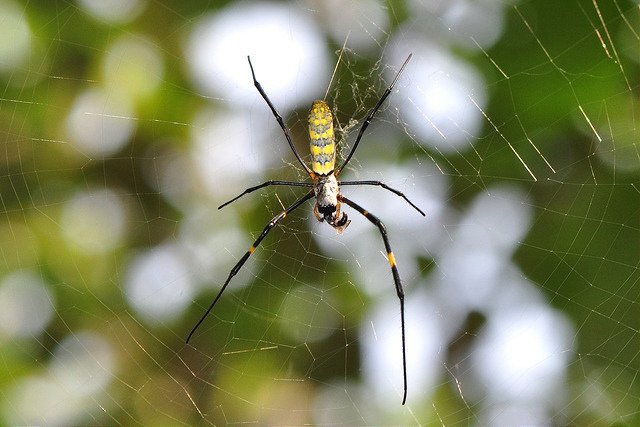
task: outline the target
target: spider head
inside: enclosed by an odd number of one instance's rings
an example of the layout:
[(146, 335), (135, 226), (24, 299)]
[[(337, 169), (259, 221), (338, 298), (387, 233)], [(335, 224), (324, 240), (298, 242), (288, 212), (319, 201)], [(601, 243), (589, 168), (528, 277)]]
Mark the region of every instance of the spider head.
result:
[(316, 204), (314, 211), (318, 220), (321, 221), (325, 221), (335, 229), (340, 234), (344, 231), (351, 221), (348, 218), (347, 214), (340, 212), (339, 204), (330, 204), (326, 205)]
[(351, 222), (348, 218), (347, 214), (343, 213), (338, 214), (340, 215), (334, 215), (331, 220), (326, 221), (341, 235)]

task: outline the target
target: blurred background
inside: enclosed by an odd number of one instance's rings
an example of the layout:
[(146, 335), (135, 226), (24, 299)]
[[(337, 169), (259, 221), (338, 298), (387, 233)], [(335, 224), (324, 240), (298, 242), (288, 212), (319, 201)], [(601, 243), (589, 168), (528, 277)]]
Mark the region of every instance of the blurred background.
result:
[[(640, 9), (635, 1), (468, 0), (220, 2), (211, 1), (163, 2), (147, 0), (0, 0), (0, 347), (0, 424), (291, 425), (640, 425), (640, 187), (639, 107)], [(403, 192), (427, 214), (423, 218), (402, 199), (377, 187), (344, 187), (342, 192), (385, 222), (406, 292), (408, 400), (402, 407), (402, 370), (399, 305), (381, 238), (369, 221), (346, 207), (352, 223), (342, 236), (314, 218), (310, 201), (276, 227), (233, 280), (213, 311), (186, 346), (185, 339), (235, 264), (274, 215), (305, 193), (302, 188), (272, 187), (248, 195), (219, 211), (218, 206), (251, 186), (269, 179), (307, 180), (273, 116), (253, 86), (247, 56), (251, 56), (256, 75), (287, 124), (299, 151), (307, 157), (306, 115), (313, 99), (327, 99), (334, 112), (343, 157), (363, 120), (410, 53), (414, 55), (340, 178), (381, 180)]]

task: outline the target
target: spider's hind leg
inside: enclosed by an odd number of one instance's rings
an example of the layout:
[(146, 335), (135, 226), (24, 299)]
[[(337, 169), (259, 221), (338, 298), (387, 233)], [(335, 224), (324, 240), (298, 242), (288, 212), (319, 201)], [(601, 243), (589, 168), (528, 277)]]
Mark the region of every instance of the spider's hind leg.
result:
[(407, 377), (406, 354), (405, 320), (404, 295), (404, 290), (402, 285), (395, 258), (390, 244), (385, 226), (378, 218), (356, 203), (339, 194), (338, 200), (345, 203), (349, 206), (356, 210), (377, 227), (381, 235), (387, 254), (388, 261), (391, 269), (396, 291), (400, 304), (402, 347), (403, 372), (404, 382), (404, 391), (402, 404), (405, 404), (407, 396)]

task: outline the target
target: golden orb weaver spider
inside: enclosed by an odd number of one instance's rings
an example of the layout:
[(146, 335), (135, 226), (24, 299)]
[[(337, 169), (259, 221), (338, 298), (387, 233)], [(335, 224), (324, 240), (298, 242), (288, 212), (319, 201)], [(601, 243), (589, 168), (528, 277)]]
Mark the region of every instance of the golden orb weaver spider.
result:
[(379, 181), (338, 181), (337, 178), (352, 157), (365, 131), (382, 104), (390, 94), (412, 55), (410, 53), (392, 82), (366, 117), (360, 128), (356, 139), (348, 155), (340, 167), (335, 168), (336, 146), (333, 128), (333, 116), (327, 103), (323, 100), (314, 101), (308, 117), (312, 169), (306, 165), (294, 145), (287, 127), (256, 77), (250, 57), (247, 57), (253, 78), (254, 85), (271, 110), (284, 134), (291, 149), (299, 162), (310, 177), (312, 182), (297, 182), (270, 180), (247, 189), (237, 196), (219, 206), (219, 210), (244, 195), (265, 187), (274, 185), (312, 188), (308, 193), (270, 220), (253, 244), (231, 270), (227, 278), (213, 301), (200, 319), (191, 330), (186, 340), (187, 343), (215, 306), (231, 280), (238, 272), (268, 233), (286, 216), (307, 201), (315, 197), (316, 201), (312, 211), (319, 222), (325, 221), (340, 233), (346, 229), (350, 222), (346, 214), (340, 211), (340, 204), (344, 203), (357, 211), (378, 228), (383, 240), (400, 304), (404, 392), (402, 402), (404, 406), (407, 396), (407, 381), (404, 304), (404, 292), (393, 252), (391, 248), (385, 226), (378, 218), (359, 205), (342, 195), (339, 189), (341, 185), (366, 185), (379, 186), (401, 197), (423, 216), (426, 215), (401, 192)]

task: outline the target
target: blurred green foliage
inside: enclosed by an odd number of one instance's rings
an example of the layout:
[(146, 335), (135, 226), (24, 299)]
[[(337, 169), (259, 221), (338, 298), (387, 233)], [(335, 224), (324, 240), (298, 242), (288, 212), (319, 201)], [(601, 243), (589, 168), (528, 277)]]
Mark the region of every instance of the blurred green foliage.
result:
[[(118, 374), (109, 392), (107, 413), (94, 413), (88, 423), (192, 424), (212, 419), (219, 423), (255, 419), (256, 413), (239, 418), (244, 408), (219, 407), (216, 400), (243, 388), (262, 394), (259, 377), (269, 370), (307, 372), (318, 382), (358, 377), (356, 328), (363, 314), (363, 295), (353, 286), (337, 286), (334, 309), (344, 314), (344, 325), (301, 358), (298, 343), (272, 328), (291, 281), (290, 264), (303, 265), (295, 274), (298, 282), (313, 282), (321, 271), (329, 273), (318, 286), (351, 280), (343, 267), (322, 268), (328, 262), (308, 232), (292, 236), (277, 229), (266, 244), (267, 255), (256, 254), (256, 284), (223, 301), (207, 335), (216, 338), (209, 350), (184, 348), (182, 340), (211, 294), (202, 295), (182, 320), (152, 328), (138, 320), (124, 299), (122, 286), (127, 264), (136, 252), (175, 238), (182, 214), (149, 183), (144, 171), (157, 166), (165, 154), (189, 149), (189, 125), (198, 109), (216, 102), (200, 95), (186, 76), (183, 46), (194, 21), (225, 6), (218, 2), (150, 2), (139, 19), (120, 26), (97, 21), (69, 1), (28, 1), (22, 6), (33, 35), (33, 49), (25, 64), (0, 76), (0, 142), (3, 148), (0, 175), (0, 275), (31, 268), (50, 284), (57, 300), (56, 317), (38, 340), (8, 339), (2, 343), (3, 363), (0, 372), (0, 389), (20, 378), (42, 370), (56, 345), (68, 335), (83, 329), (99, 329), (122, 348)], [(576, 327), (577, 358), (570, 366), (570, 383), (597, 381), (609, 398), (636, 402), (625, 422), (640, 423), (637, 403), (640, 391), (636, 378), (640, 370), (640, 268), (640, 192), (637, 184), (640, 168), (620, 169), (603, 161), (600, 153), (640, 164), (637, 141), (638, 71), (637, 4), (624, 1), (605, 2), (573, 1), (530, 0), (508, 9), (505, 33), (486, 54), (465, 55), (484, 75), (491, 100), (485, 112), (498, 129), (487, 123), (471, 151), (448, 156), (430, 152), (451, 183), (449, 203), (463, 211), (473, 197), (497, 183), (515, 184), (531, 197), (534, 221), (515, 258), (525, 275), (537, 283), (552, 305), (567, 314)], [(102, 81), (101, 66), (108, 43), (122, 34), (144, 34), (160, 48), (166, 65), (160, 88), (135, 104), (136, 134), (117, 154), (101, 159), (85, 155), (66, 143), (63, 124), (76, 95)], [(106, 256), (88, 254), (69, 245), (60, 233), (59, 212), (77, 189), (116, 187), (128, 197), (131, 223), (125, 242)], [(473, 422), (474, 412), (446, 382), (431, 396), (448, 425)], [(238, 218), (248, 233), (256, 233), (269, 215), (261, 198)], [(271, 342), (291, 344), (270, 352), (251, 353), (219, 362), (221, 342), (225, 352), (242, 351), (247, 341), (266, 346)], [(591, 411), (578, 412), (573, 424), (608, 424)], [(510, 142), (538, 179), (534, 182), (506, 143)], [(230, 363), (226, 378), (212, 378), (218, 363)], [(609, 144), (599, 142), (585, 116)], [(429, 163), (424, 151), (415, 149), (412, 154)], [(305, 228), (301, 213), (291, 228)], [(556, 172), (550, 170), (536, 150), (540, 150)], [(238, 314), (239, 300), (250, 309)], [(208, 413), (196, 413), (192, 400)], [(378, 61), (380, 51), (365, 59)]]

